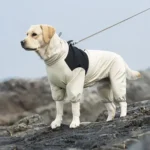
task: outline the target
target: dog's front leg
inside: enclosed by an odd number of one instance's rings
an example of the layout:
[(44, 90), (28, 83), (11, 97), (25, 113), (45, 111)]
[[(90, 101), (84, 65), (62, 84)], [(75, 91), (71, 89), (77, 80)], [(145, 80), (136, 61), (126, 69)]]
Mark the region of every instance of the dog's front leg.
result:
[(72, 113), (73, 117), (72, 121), (70, 125), (70, 128), (75, 128), (79, 126), (80, 126), (80, 102), (75, 102), (77, 103), (72, 103)]
[(51, 128), (54, 129), (61, 126), (63, 114), (63, 109), (64, 101), (56, 101), (56, 116), (55, 120), (51, 123)]
[(67, 98), (71, 101), (72, 105), (72, 113), (73, 117), (72, 121), (70, 125), (70, 128), (75, 128), (79, 126), (80, 126), (80, 102), (83, 90), (85, 77), (85, 72), (81, 67), (79, 70), (79, 68), (75, 70), (74, 71), (74, 76), (73, 76), (71, 81), (67, 84), (66, 89), (67, 94)]
[(51, 123), (51, 128), (54, 129), (61, 126), (63, 114), (63, 110), (64, 100), (63, 102), (65, 94), (65, 90), (51, 84), (51, 87), (52, 97), (56, 102), (56, 116), (55, 120)]

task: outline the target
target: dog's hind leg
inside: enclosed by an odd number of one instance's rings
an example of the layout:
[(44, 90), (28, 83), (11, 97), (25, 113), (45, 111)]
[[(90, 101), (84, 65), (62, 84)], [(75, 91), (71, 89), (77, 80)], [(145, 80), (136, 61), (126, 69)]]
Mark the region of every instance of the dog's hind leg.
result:
[(114, 103), (105, 103), (105, 106), (108, 112), (108, 116), (106, 121), (109, 121), (114, 119), (116, 111), (116, 107)]
[(120, 102), (119, 105), (120, 103), (121, 112), (120, 117), (123, 117), (127, 115), (127, 102)]
[(121, 112), (120, 117), (122, 117), (126, 116), (127, 112), (126, 94), (126, 70), (124, 62), (122, 58), (118, 57), (111, 68), (110, 73), (110, 79), (113, 92), (114, 97), (116, 102), (118, 102), (119, 103), (121, 108)]
[(115, 116), (116, 111), (116, 107), (114, 103), (113, 104), (114, 99), (113, 94), (110, 83), (110, 81), (107, 77), (106, 79), (104, 79), (101, 81), (100, 82), (98, 85), (98, 87), (97, 87), (99, 92), (100, 100), (101, 101), (105, 104), (106, 110), (107, 108), (108, 114), (107, 121), (113, 120)]

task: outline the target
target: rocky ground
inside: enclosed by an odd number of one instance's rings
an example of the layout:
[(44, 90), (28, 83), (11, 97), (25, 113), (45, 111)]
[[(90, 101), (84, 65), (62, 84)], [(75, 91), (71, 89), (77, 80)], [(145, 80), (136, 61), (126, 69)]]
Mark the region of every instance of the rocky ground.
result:
[(56, 130), (51, 130), (49, 125), (55, 116), (55, 104), (52, 100), (48, 82), (46, 77), (39, 79), (13, 79), (1, 82), (0, 85), (0, 150), (29, 150), (33, 149), (38, 150), (58, 150), (62, 149), (67, 150), (102, 150), (114, 150), (129, 149), (129, 146), (133, 143), (137, 143), (134, 149), (130, 148), (130, 150), (148, 150), (140, 147), (144, 142), (144, 146), (148, 146), (149, 140), (150, 138), (146, 138), (143, 142), (139, 142), (144, 137), (148, 136), (150, 132), (150, 70), (142, 71), (143, 78), (135, 81), (127, 81), (127, 101), (129, 105), (128, 110), (128, 116), (125, 118), (119, 118), (119, 109), (115, 120), (110, 122), (106, 122), (106, 113), (104, 105), (99, 100), (99, 95), (97, 90), (98, 84), (90, 88), (85, 89), (81, 103), (81, 121), (84, 122), (78, 129), (69, 129), (68, 126), (71, 120), (71, 110), (70, 103), (66, 102), (64, 114), (64, 121), (62, 127)]
[[(19, 121), (12, 126), (4, 127), (0, 127), (0, 150), (126, 150), (124, 149), (133, 150), (150, 150), (150, 100), (146, 100), (141, 102), (137, 102), (129, 105), (128, 110), (128, 116), (124, 118), (115, 117), (115, 120), (109, 122), (103, 121), (103, 114), (98, 118), (98, 122), (94, 122), (90, 123), (86, 122), (82, 123), (80, 127), (76, 129), (69, 129), (68, 125), (63, 124), (59, 129), (53, 130), (47, 125), (43, 121), (39, 115), (35, 115), (24, 118)], [(133, 144), (137, 144), (138, 147), (133, 148), (132, 145), (137, 146)], [(147, 140), (144, 140), (144, 144), (142, 140), (147, 137)], [(119, 112), (118, 110), (117, 116), (119, 116)], [(139, 147), (142, 146), (142, 149)]]

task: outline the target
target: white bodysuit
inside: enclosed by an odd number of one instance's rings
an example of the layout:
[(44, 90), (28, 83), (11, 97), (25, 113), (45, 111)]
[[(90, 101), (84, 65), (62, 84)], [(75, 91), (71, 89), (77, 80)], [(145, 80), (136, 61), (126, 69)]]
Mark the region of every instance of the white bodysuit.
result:
[[(57, 40), (57, 48), (55, 45), (55, 50), (52, 51), (51, 56), (48, 60), (45, 61), (48, 75), (48, 79), (50, 83), (52, 92), (52, 97), (53, 95), (54, 100), (63, 100), (65, 95), (66, 96), (71, 100), (69, 101), (75, 102), (80, 100), (82, 92), (83, 92), (83, 87), (87, 87), (92, 85), (96, 82), (98, 82), (105, 78), (109, 77), (110, 81), (110, 83), (109, 87), (107, 87), (109, 93), (111, 94), (113, 93), (115, 99), (119, 101), (125, 101), (126, 89), (126, 65), (122, 57), (115, 53), (107, 51), (95, 50), (85, 50), (85, 51), (88, 56), (89, 62), (89, 66), (88, 70), (86, 74), (84, 69), (80, 67), (76, 68), (73, 70), (71, 70), (65, 61), (66, 56), (67, 58), (68, 50), (68, 43), (62, 40), (56, 35), (54, 35), (54, 36), (51, 40), (51, 41), (50, 45), (54, 45), (53, 42)], [(109, 95), (108, 93), (105, 95)], [(111, 84), (111, 89), (110, 87)]]

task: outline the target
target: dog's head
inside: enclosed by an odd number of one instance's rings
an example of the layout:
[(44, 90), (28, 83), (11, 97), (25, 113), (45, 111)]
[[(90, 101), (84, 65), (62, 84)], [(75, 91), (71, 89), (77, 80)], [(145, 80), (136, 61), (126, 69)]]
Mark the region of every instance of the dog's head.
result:
[(21, 43), (22, 47), (26, 50), (35, 50), (35, 51), (39, 48), (41, 48), (48, 44), (55, 33), (55, 29), (51, 26), (47, 25), (32, 25), (27, 32), (27, 35), (23, 41), (21, 41)]

